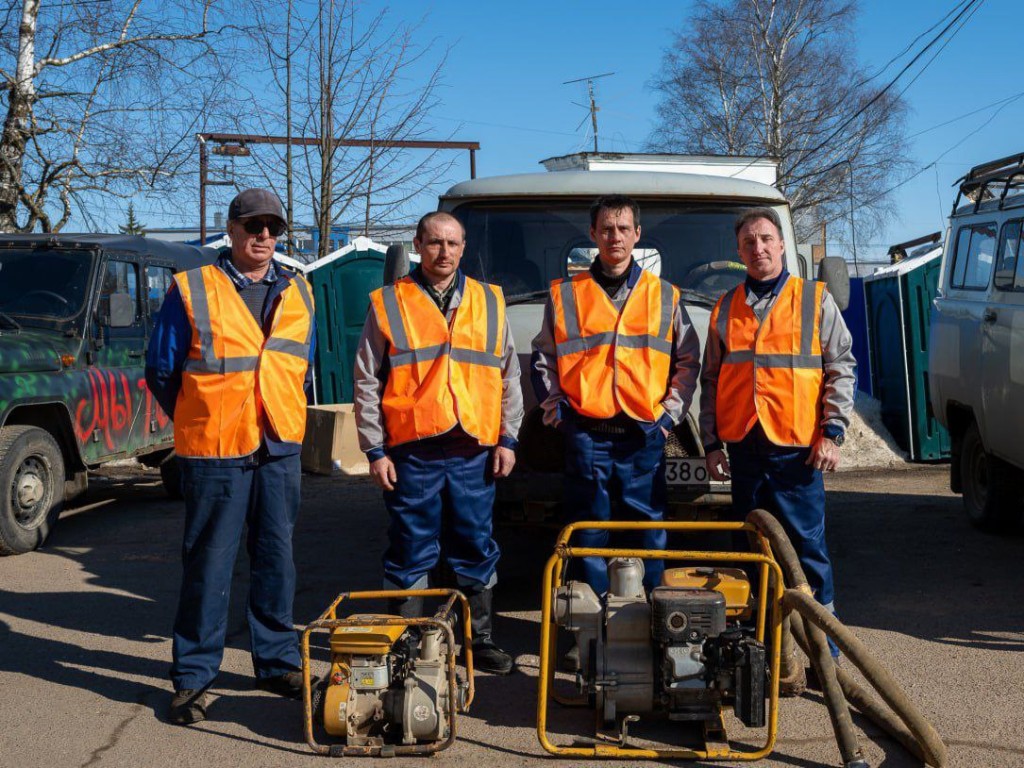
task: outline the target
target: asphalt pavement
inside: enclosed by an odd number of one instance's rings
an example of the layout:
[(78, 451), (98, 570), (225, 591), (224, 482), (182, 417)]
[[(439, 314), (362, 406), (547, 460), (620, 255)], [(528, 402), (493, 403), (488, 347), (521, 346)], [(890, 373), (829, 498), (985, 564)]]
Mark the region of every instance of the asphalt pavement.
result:
[[(0, 766), (282, 766), (327, 764), (331, 759), (314, 756), (303, 741), (301, 704), (253, 690), (244, 613), (248, 564), (243, 553), (237, 560), (226, 653), (206, 722), (187, 728), (167, 724), (169, 638), (178, 589), (182, 508), (165, 498), (154, 473), (118, 467), (95, 479), (88, 495), (64, 515), (42, 551), (0, 559)], [(992, 536), (972, 530), (948, 487), (946, 466), (901, 471), (840, 473), (829, 478), (828, 534), (836, 570), (839, 615), (889, 667), (947, 742), (952, 766), (1024, 766), (1024, 535)], [(540, 568), (550, 553), (553, 529), (501, 529), (498, 537), (504, 552), (499, 572), (497, 640), (517, 656), (520, 671), (509, 677), (477, 676), (477, 699), (469, 713), (459, 717), (459, 740), (431, 763), (500, 768), (553, 762), (540, 747), (535, 734)], [(299, 576), (295, 618), (299, 624), (314, 619), (340, 591), (378, 588), (387, 521), (378, 491), (366, 481), (306, 476), (296, 547)], [(782, 702), (779, 740), (765, 766), (839, 765), (839, 755), (819, 693)], [(869, 764), (893, 768), (920, 765), (861, 716), (854, 716)], [(554, 708), (551, 719), (552, 739), (563, 744), (592, 735), (593, 719), (589, 712)], [(424, 759), (395, 759), (387, 765), (424, 765)]]

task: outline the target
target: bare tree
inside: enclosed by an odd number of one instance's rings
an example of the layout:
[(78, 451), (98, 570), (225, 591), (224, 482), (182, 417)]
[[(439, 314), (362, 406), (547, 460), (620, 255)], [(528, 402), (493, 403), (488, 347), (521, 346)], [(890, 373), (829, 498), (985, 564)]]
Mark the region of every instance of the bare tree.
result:
[(93, 207), (109, 196), (129, 197), (138, 190), (166, 189), (194, 149), (191, 139), (213, 95), (224, 81), (212, 48), (214, 0), (106, 0), (43, 4), (38, 0), (11, 1), (3, 12), (0, 77), (7, 94), (7, 109), (0, 138), (0, 232), (59, 231), (76, 211), (91, 222)]
[(856, 0), (698, 0), (693, 16), (665, 54), (653, 87), (659, 92), (658, 125), (649, 140), (650, 149), (693, 153), (768, 156), (780, 161), (779, 187), (793, 204), (799, 237), (807, 237), (820, 222), (834, 221), (845, 227), (850, 208), (861, 211), (856, 228), (874, 232), (891, 214), (891, 201), (881, 193), (891, 186), (892, 179), (908, 166), (904, 133), (907, 105), (897, 96), (880, 92), (856, 61), (852, 29), (857, 9)]
[[(342, 220), (361, 221), (364, 232), (373, 224), (388, 222), (405, 213), (404, 206), (449, 171), (454, 159), (435, 151), (403, 150), (387, 146), (387, 142), (439, 138), (430, 132), (429, 112), (437, 102), (436, 92), (447, 52), (427, 40), (418, 43), (419, 28), (402, 23), (390, 24), (387, 11), (365, 16), (354, 0), (323, 0), (312, 17), (289, 12), (286, 25), (257, 22), (256, 49), (265, 52), (265, 76), (271, 85), (257, 96), (264, 108), (253, 114), (246, 113), (234, 123), (239, 132), (316, 138), (315, 146), (266, 148), (252, 154), (250, 169), (236, 169), (238, 183), (260, 182), (276, 187), (282, 182), (296, 186), (296, 208), (308, 214), (319, 232), (321, 257), (328, 252), (332, 225)], [(342, 147), (335, 139), (359, 139), (371, 142), (369, 147)]]

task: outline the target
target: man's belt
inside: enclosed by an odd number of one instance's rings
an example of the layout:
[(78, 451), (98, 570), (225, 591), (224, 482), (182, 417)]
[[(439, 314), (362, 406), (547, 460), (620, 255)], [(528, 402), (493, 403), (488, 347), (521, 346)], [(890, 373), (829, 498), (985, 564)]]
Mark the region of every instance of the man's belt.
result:
[(634, 433), (638, 427), (637, 423), (624, 413), (621, 412), (610, 418), (604, 419), (593, 418), (580, 415), (576, 416), (578, 426), (588, 432), (620, 436)]

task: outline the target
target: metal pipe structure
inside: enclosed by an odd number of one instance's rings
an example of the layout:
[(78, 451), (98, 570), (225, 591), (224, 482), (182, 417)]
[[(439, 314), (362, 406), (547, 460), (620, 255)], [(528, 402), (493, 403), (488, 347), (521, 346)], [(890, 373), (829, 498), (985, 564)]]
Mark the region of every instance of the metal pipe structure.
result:
[(199, 206), (201, 246), (205, 246), (206, 242), (206, 197), (205, 190), (207, 178), (208, 163), (205, 139), (200, 134), (199, 139), (199, 154), (200, 166), (199, 175), (200, 185)]
[[(212, 142), (220, 145), (229, 144), (236, 144), (244, 146), (252, 144), (264, 144), (298, 146), (320, 146), (321, 139), (313, 137), (294, 137), (248, 134), (220, 133), (198, 133), (197, 137), (200, 155), (200, 239), (204, 245), (206, 240), (205, 191), (207, 184), (207, 165), (206, 142)], [(339, 138), (331, 141), (333, 147), (424, 149), (438, 149), (467, 150), (470, 155), (470, 178), (476, 178), (475, 152), (481, 148), (479, 142), (411, 140), (343, 139)]]

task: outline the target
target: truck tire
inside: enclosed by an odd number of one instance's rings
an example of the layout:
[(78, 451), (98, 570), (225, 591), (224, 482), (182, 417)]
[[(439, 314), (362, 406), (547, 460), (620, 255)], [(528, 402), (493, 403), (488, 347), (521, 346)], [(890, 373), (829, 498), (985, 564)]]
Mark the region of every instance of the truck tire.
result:
[(37, 427), (22, 425), (0, 427), (0, 538), (0, 555), (20, 554), (31, 551), (42, 545), (61, 512), (64, 500), (65, 476), (64, 462), (61, 450), (54, 438), (46, 431)]
[(983, 445), (977, 425), (973, 422), (965, 432), (962, 445), (960, 463), (964, 508), (972, 525), (982, 530), (993, 532), (1006, 532), (1013, 529), (1020, 521), (1024, 507), (1024, 474), (1000, 459), (988, 453)]
[(162, 482), (165, 491), (169, 498), (179, 500), (183, 498), (183, 478), (180, 463), (173, 451), (160, 465), (160, 470)]

